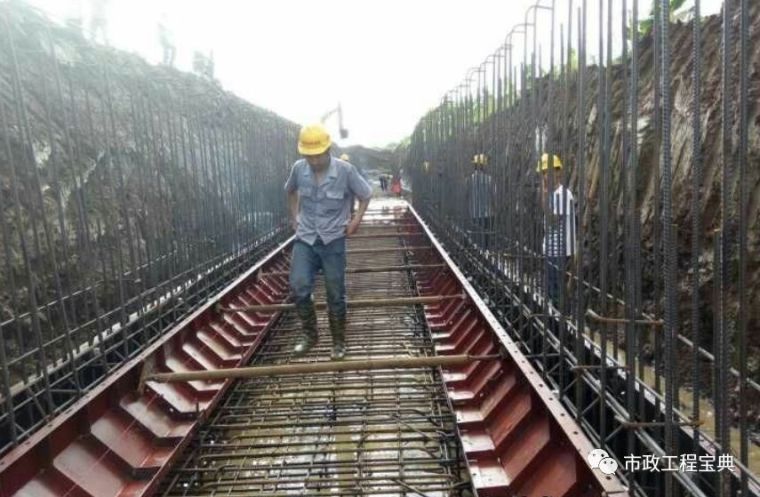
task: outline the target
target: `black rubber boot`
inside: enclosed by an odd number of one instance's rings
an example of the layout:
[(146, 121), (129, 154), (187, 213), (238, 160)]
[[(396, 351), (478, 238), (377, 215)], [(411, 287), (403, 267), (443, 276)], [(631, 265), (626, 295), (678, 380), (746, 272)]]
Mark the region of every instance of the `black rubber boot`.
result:
[(346, 321), (345, 317), (340, 317), (329, 314), (329, 321), (333, 347), (332, 348), (331, 360), (342, 360), (345, 356), (345, 331)]
[(293, 351), (295, 356), (302, 356), (309, 352), (316, 344), (318, 340), (317, 321), (316, 312), (313, 303), (296, 306), (296, 311), (301, 321), (303, 329), (303, 333)]

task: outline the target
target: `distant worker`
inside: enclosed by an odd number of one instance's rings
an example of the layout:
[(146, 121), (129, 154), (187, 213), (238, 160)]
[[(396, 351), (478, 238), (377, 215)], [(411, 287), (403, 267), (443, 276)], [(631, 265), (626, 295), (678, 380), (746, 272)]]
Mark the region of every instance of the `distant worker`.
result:
[(202, 52), (196, 50), (193, 54), (193, 72), (199, 76), (213, 82), (214, 76), (214, 60), (213, 51), (210, 51), (208, 56)]
[(485, 171), (489, 157), (485, 154), (481, 153), (473, 156), (471, 163), (474, 168), (467, 178), (465, 192), (470, 218), (475, 236), (475, 242), (481, 249), (486, 251), (490, 250), (490, 236), (493, 230), (494, 205), (495, 193), (495, 185), (490, 174)]
[[(555, 307), (559, 308), (560, 288), (565, 286), (565, 275), (570, 261), (576, 253), (576, 232), (577, 228), (575, 202), (573, 194), (563, 183), (563, 164), (557, 155), (552, 156), (551, 173), (549, 155), (544, 153), (536, 168), (542, 177), (541, 200), (541, 206), (544, 211), (544, 228), (543, 251), (546, 258), (548, 297)], [(548, 193), (551, 187), (551, 195)]]
[[(371, 187), (350, 163), (332, 157), (330, 151), (332, 143), (329, 134), (321, 124), (302, 127), (298, 141), (298, 151), (304, 158), (295, 162), (285, 185), (292, 224), (296, 232), (296, 239), (293, 246), (289, 282), (297, 313), (302, 323), (303, 333), (294, 350), (294, 355), (303, 356), (317, 343), (318, 337), (316, 313), (312, 298), (315, 277), (319, 269), (323, 271), (327, 298), (329, 323), (332, 339), (332, 359), (339, 360), (345, 356), (346, 299), (345, 294), (346, 238), (356, 233), (369, 203), (371, 195)], [(354, 195), (360, 199), (358, 210), (352, 218), (349, 212), (349, 201)]]
[(90, 5), (90, 40), (93, 42), (97, 42), (100, 34), (101, 41), (104, 45), (108, 45), (107, 28), (107, 5), (109, 0), (91, 0)]
[(158, 24), (158, 32), (159, 40), (163, 53), (163, 64), (170, 67), (173, 67), (176, 54), (176, 49), (171, 39), (171, 35), (167, 26), (166, 14), (163, 14)]
[(393, 173), (390, 186), (390, 191), (398, 197), (401, 197), (402, 189), (400, 173), (401, 172), (397, 171)]
[(206, 77), (210, 80), (214, 80), (215, 68), (215, 63), (214, 54), (213, 50), (211, 50), (208, 57), (207, 61), (206, 72)]
[[(355, 196), (351, 195), (350, 198), (350, 212), (352, 217), (355, 211)], [(340, 155), (340, 160), (344, 161), (344, 162), (348, 163), (350, 162), (350, 158), (348, 154), (344, 153)]]
[(383, 192), (387, 192), (387, 188), (388, 184), (386, 175), (385, 174), (381, 174), (379, 178), (380, 185), (382, 193)]

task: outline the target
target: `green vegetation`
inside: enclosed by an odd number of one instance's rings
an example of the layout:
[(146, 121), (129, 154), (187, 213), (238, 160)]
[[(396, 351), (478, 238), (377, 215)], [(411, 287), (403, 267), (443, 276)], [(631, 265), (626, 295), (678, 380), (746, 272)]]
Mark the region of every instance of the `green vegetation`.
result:
[[(686, 2), (686, 0), (670, 0), (669, 6), (670, 14), (670, 22), (672, 23), (677, 21), (686, 19), (693, 9), (685, 9), (679, 13), (678, 10), (682, 8)], [(642, 35), (648, 35), (652, 30), (654, 23), (656, 13), (659, 8), (659, 3), (655, 1), (650, 12), (649, 17), (639, 22), (639, 33)]]

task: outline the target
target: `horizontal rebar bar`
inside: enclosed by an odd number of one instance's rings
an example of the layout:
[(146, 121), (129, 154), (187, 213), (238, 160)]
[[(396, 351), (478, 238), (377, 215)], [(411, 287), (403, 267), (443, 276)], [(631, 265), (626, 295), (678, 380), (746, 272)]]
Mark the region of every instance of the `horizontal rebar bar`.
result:
[[(350, 300), (346, 302), (347, 307), (352, 307), (356, 308), (365, 307), (387, 307), (422, 304), (434, 304), (445, 300), (466, 298), (463, 294), (456, 294), (452, 295), (425, 296), (411, 297), (401, 297), (378, 299), (364, 299)], [(269, 304), (234, 307), (225, 307), (221, 305), (216, 306), (217, 312), (227, 313), (244, 312), (271, 312), (295, 309), (295, 303), (285, 303), (281, 304)], [(315, 308), (322, 309), (327, 307), (327, 302), (314, 302)]]
[(501, 359), (501, 355), (485, 355), (481, 356), (463, 355), (445, 356), (389, 358), (342, 361), (325, 361), (312, 363), (289, 364), (273, 366), (265, 366), (167, 373), (159, 373), (146, 375), (143, 381), (168, 382), (203, 380), (215, 380), (237, 378), (254, 378), (258, 377), (299, 374), (308, 374), (343, 371), (352, 371), (401, 368), (448, 367), (464, 365), (476, 361), (496, 360)]
[[(373, 267), (347, 268), (344, 272), (355, 274), (363, 273), (386, 272), (396, 272), (411, 271), (425, 269), (437, 269), (445, 267), (445, 264), (408, 264), (410, 265), (394, 266), (379, 266)], [(261, 277), (288, 276), (290, 271), (269, 271), (271, 272), (262, 273), (257, 276)]]
[(350, 255), (355, 254), (371, 254), (393, 252), (401, 253), (409, 251), (432, 250), (432, 246), (416, 246), (398, 247), (379, 248), (355, 249), (350, 249), (345, 252)]
[[(595, 321), (607, 324), (627, 324), (631, 322), (631, 320), (620, 318), (601, 316), (589, 308), (586, 312), (586, 315)], [(657, 320), (639, 319), (637, 320), (633, 320), (633, 323), (639, 325), (644, 325), (656, 327), (663, 326), (664, 322), (663, 320)]]

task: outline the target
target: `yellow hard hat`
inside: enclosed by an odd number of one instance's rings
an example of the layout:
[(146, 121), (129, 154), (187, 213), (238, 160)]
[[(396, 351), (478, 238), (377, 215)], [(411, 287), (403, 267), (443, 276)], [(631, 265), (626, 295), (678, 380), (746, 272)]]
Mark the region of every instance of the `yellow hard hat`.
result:
[(350, 159), (349, 155), (344, 153), (340, 156), (340, 160), (347, 161), (347, 163)]
[(488, 158), (486, 154), (481, 153), (473, 156), (472, 163), (472, 164), (477, 165), (487, 165), (488, 161)]
[(303, 127), (300, 132), (298, 143), (298, 153), (308, 156), (313, 155), (320, 155), (326, 151), (331, 145), (331, 139), (329, 134), (322, 124), (311, 124)]
[[(536, 172), (542, 172), (549, 170), (549, 155), (545, 153), (542, 155), (541, 160), (537, 163)], [(553, 163), (552, 165), (554, 169), (562, 169), (563, 167), (562, 163), (559, 157), (553, 154)]]

